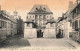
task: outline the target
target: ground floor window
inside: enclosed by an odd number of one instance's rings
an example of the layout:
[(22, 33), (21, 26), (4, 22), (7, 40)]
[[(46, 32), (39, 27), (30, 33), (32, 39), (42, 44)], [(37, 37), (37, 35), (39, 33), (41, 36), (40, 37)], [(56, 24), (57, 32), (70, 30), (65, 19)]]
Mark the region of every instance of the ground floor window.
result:
[(78, 21), (79, 20), (75, 21), (75, 29), (78, 29)]
[(52, 23), (51, 22), (50, 27), (54, 27), (54, 24)]
[(31, 24), (27, 23), (27, 27), (30, 27), (30, 25)]

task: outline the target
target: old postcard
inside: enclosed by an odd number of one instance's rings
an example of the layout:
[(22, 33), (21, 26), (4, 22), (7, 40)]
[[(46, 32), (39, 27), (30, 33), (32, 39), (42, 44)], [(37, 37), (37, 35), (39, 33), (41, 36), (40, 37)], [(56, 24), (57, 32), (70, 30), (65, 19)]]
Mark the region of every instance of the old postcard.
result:
[(80, 0), (0, 0), (0, 51), (6, 51), (4, 50), (9, 51), (79, 51), (80, 45)]

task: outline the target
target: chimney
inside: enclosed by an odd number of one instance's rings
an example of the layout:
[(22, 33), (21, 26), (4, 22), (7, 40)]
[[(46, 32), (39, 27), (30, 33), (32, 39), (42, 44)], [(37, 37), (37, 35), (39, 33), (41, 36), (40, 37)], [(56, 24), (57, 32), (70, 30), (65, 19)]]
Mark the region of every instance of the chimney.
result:
[(69, 9), (68, 7), (69, 10), (73, 8), (74, 4), (73, 5), (73, 1), (69, 1)]

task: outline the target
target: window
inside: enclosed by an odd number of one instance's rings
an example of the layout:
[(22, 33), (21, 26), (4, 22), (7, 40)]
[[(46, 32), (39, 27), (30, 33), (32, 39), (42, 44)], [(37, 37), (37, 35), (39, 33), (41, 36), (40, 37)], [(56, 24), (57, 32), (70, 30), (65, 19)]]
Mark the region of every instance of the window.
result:
[(50, 27), (53, 27), (53, 23), (52, 24), (51, 22)]
[(70, 26), (71, 28), (72, 24), (70, 21)]
[(72, 28), (74, 29), (74, 21), (72, 24)]
[(7, 23), (5, 21), (4, 23), (4, 27), (6, 28), (7, 27)]
[(79, 21), (79, 30), (80, 28), (80, 19)]
[(4, 22), (2, 20), (1, 25), (3, 28), (4, 26)]
[(7, 27), (7, 23), (3, 21), (0, 21), (0, 28), (4, 27), (5, 29)]
[(13, 28), (13, 24), (11, 24), (11, 28)]
[(31, 16), (30, 17), (31, 19)]
[(75, 21), (75, 29), (78, 29), (78, 21)]
[(31, 24), (27, 23), (27, 27), (30, 27), (30, 25)]
[(35, 15), (35, 19), (38, 19), (38, 17), (39, 16)]
[(0, 29), (2, 27), (1, 22), (0, 20)]
[(27, 18), (28, 20), (28, 15)]
[(34, 16), (33, 17), (34, 19)]
[(43, 25), (46, 25), (46, 21), (43, 21)]
[(39, 19), (42, 19), (41, 15), (39, 15)]
[(43, 19), (46, 19), (46, 15), (45, 16), (44, 14)]

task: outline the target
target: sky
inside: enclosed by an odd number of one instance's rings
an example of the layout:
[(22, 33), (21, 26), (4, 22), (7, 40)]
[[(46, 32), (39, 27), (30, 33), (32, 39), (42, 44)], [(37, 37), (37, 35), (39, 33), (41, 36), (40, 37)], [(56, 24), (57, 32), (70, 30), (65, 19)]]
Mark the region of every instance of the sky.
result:
[(70, 1), (76, 2), (74, 1), (76, 0), (0, 0), (1, 9), (4, 10), (5, 10), (11, 13), (15, 10), (16, 10), (20, 13), (18, 14), (22, 16), (20, 17), (25, 21), (27, 19), (25, 19), (27, 15), (27, 14), (32, 8), (35, 4), (45, 5), (49, 5), (48, 6), (53, 13), (53, 16), (56, 20), (59, 16), (60, 18), (63, 12), (64, 13), (68, 10), (69, 2)]

